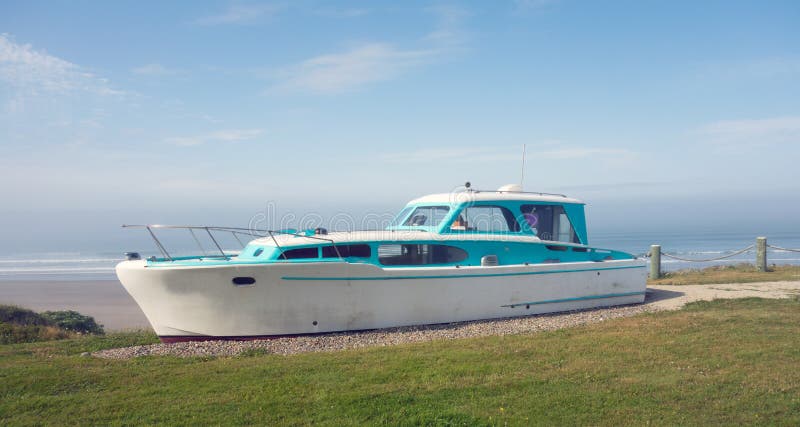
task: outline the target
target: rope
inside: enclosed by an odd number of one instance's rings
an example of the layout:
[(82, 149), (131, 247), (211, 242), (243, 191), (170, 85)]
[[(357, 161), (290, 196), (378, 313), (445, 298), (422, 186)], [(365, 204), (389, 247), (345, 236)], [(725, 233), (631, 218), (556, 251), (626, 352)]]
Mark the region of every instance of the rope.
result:
[(707, 262), (720, 260), (732, 257), (748, 251), (754, 248), (754, 245), (750, 245), (750, 246), (730, 254), (719, 257), (707, 259), (692, 259), (682, 258), (677, 256), (662, 252), (661, 255), (670, 258), (682, 261), (691, 262)]
[(800, 249), (792, 249), (780, 247), (768, 244), (767, 247), (778, 250), (786, 251), (791, 252), (800, 252)]

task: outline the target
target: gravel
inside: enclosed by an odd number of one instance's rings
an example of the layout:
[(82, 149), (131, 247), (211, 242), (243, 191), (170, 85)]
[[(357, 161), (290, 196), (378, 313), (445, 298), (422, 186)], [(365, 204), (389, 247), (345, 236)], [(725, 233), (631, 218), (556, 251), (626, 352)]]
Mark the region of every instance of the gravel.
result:
[(166, 355), (180, 357), (206, 357), (235, 356), (247, 352), (254, 352), (284, 355), (313, 352), (328, 352), (361, 348), (425, 342), (440, 340), (490, 336), (501, 336), (553, 330), (600, 322), (611, 319), (626, 317), (659, 309), (647, 304), (632, 305), (511, 318), (453, 323), (449, 324), (390, 328), (370, 331), (326, 334), (322, 335), (291, 337), (248, 341), (205, 341), (164, 344), (164, 343), (104, 350), (93, 352), (92, 356), (109, 359), (126, 359), (134, 357), (153, 355)]

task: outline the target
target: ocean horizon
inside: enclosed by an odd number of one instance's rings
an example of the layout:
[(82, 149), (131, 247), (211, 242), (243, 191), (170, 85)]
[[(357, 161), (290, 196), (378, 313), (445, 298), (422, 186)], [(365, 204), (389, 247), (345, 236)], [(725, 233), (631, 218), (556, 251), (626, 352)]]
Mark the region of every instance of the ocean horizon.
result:
[[(118, 251), (106, 249), (71, 251), (54, 251), (7, 253), (0, 256), (0, 281), (63, 281), (116, 280), (114, 266), (124, 259), (125, 246), (123, 241)], [(701, 260), (720, 257), (731, 254), (755, 243), (756, 234), (740, 232), (705, 232), (597, 232), (590, 234), (590, 246), (620, 250), (639, 256), (646, 256), (651, 244), (660, 244), (664, 253), (688, 259)], [(752, 249), (726, 259), (707, 262), (690, 262), (672, 259), (662, 255), (662, 270), (666, 271), (755, 262), (755, 253)], [(774, 232), (764, 234), (770, 245), (791, 249), (800, 248), (800, 232)], [(800, 253), (768, 248), (768, 265), (800, 265)], [(143, 257), (159, 254), (153, 245), (149, 248), (137, 248)], [(197, 248), (191, 249), (187, 247), (178, 253), (187, 254), (196, 254)]]

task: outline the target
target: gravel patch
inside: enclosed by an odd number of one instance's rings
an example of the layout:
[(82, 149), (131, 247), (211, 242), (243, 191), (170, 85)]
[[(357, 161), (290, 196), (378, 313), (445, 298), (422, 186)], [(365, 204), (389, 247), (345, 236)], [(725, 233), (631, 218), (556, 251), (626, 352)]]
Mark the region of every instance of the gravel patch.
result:
[(109, 359), (126, 359), (134, 357), (153, 355), (165, 355), (181, 357), (204, 357), (235, 356), (245, 352), (255, 351), (272, 354), (287, 355), (312, 352), (327, 352), (370, 347), (426, 342), (438, 340), (491, 336), (498, 336), (547, 331), (577, 326), (659, 310), (647, 304), (632, 305), (521, 317), (434, 325), (401, 327), (359, 332), (335, 333), (320, 335), (292, 337), (247, 341), (205, 341), (158, 344), (103, 350), (92, 353), (92, 356)]

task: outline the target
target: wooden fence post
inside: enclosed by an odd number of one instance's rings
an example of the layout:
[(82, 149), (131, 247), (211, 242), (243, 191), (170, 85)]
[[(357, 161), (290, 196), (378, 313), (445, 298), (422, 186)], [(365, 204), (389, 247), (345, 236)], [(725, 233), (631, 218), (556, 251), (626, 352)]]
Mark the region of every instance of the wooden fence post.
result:
[(650, 279), (658, 279), (661, 275), (661, 245), (651, 245), (650, 254)]
[(763, 272), (767, 271), (767, 237), (756, 237), (756, 264), (757, 270)]

